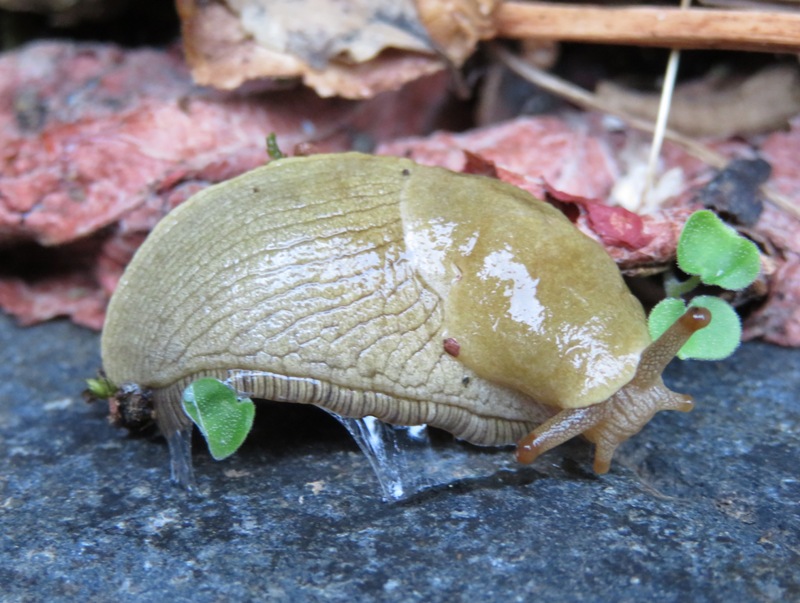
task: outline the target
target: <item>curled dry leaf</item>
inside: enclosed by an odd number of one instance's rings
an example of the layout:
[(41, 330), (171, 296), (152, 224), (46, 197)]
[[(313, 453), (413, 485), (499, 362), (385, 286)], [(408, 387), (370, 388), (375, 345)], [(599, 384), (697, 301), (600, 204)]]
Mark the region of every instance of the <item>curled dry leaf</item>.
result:
[(479, 40), (493, 34), (491, 15), (497, 0), (361, 0), (357, 2), (330, 0), (215, 0), (208, 2), (177, 0), (187, 58), (196, 82), (224, 89), (233, 89), (249, 81), (267, 78), (300, 78), (322, 96), (341, 96), (349, 98), (368, 98), (382, 91), (395, 89), (407, 82), (446, 67), (443, 57), (458, 66), (468, 57)]
[(294, 56), (315, 70), (323, 70), (332, 59), (352, 63), (361, 63), (376, 57), (385, 47), (420, 52), (431, 52), (432, 41), (417, 17), (414, 3), (410, 0), (375, 1), (369, 0), (226, 0), (228, 6), (238, 17), (244, 31), (259, 45), (275, 52)]
[(418, 13), (422, 23), (435, 44), (436, 49), (443, 54), (456, 66), (460, 66), (471, 54), (479, 41), (492, 38), (496, 32), (492, 16), (501, 0), (416, 0)]
[[(725, 77), (718, 73), (713, 73), (700, 80), (680, 85), (675, 89), (670, 110), (669, 127), (685, 134), (698, 137), (727, 137), (735, 135), (749, 135), (767, 132), (784, 127), (789, 119), (800, 112), (800, 69), (794, 65), (785, 64), (767, 67), (746, 78), (736, 77)], [(648, 93), (636, 91), (610, 82), (600, 82), (596, 91), (600, 100), (616, 110), (635, 116), (655, 121), (661, 93)]]

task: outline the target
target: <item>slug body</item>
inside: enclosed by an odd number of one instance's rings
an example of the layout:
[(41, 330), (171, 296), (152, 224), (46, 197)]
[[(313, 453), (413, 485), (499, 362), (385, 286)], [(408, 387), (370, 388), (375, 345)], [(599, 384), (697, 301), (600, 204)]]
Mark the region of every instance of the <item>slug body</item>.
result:
[(651, 345), (643, 309), (627, 289), (613, 261), (598, 244), (579, 232), (558, 210), (501, 181), (418, 165), (408, 160), (350, 153), (283, 159), (201, 192), (162, 219), (129, 265), (110, 304), (102, 339), (103, 366), (109, 379), (116, 384), (135, 384), (152, 395), (159, 427), (168, 438), (191, 425), (181, 408), (182, 389), (199, 377), (213, 376), (256, 398), (314, 404), (349, 418), (371, 415), (394, 425), (430, 424), (478, 445), (518, 443), (518, 458), (524, 463), (580, 432), (597, 444), (595, 470), (606, 471), (615, 447), (638, 430), (660, 409), (690, 410), (691, 399), (665, 389), (659, 373), (687, 337), (709, 318), (688, 319)]

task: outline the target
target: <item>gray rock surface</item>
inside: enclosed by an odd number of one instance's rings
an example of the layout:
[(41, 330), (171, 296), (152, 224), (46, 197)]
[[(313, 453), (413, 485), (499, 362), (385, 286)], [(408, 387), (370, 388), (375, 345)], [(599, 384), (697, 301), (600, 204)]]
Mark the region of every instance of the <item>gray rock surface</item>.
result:
[(621, 450), (610, 475), (592, 475), (590, 447), (579, 440), (552, 452), (531, 467), (506, 470), (509, 451), (480, 449), (445, 440), (436, 445), (444, 458), (462, 457), (464, 465), (497, 461), (497, 472), (436, 487), (400, 503), (382, 503), (374, 474), (342, 427), (317, 409), (287, 405), (259, 408), (255, 433), (236, 456), (215, 464), (197, 441), (194, 456), (201, 495), (190, 495), (169, 484), (166, 445), (154, 437), (132, 437), (107, 425), (104, 408), (82, 401), (83, 379), (98, 369), (98, 335), (61, 321), (22, 330), (0, 316), (0, 436), (0, 600), (5, 601), (340, 601), (351, 600), (432, 601), (796, 601), (800, 598), (800, 353), (753, 342), (722, 363), (673, 362), (666, 379), (675, 389), (695, 394), (698, 406), (691, 414), (662, 413)]

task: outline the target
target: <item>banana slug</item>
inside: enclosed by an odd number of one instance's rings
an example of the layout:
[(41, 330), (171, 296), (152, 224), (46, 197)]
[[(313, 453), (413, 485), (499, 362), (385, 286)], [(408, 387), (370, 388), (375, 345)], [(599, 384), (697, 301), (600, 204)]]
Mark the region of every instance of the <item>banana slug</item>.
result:
[(644, 311), (601, 246), (578, 231), (557, 209), (502, 181), (422, 166), (405, 159), (350, 153), (281, 159), (199, 193), (164, 217), (135, 255), (110, 302), (101, 345), (104, 370), (111, 381), (152, 397), (158, 426), (170, 443), (175, 477), (177, 456), (191, 463), (178, 435), (192, 428), (181, 406), (183, 388), (200, 377), (213, 376), (256, 398), (312, 404), (349, 418), (371, 415), (397, 425), (428, 424), (445, 430), (479, 446), (517, 443), (517, 460), (528, 464), (544, 452), (581, 433), (595, 445), (594, 471), (607, 472), (616, 447), (643, 427), (658, 410), (691, 410), (691, 398), (665, 388), (661, 371), (691, 334), (711, 320), (708, 311), (694, 307), (654, 343), (649, 338)]

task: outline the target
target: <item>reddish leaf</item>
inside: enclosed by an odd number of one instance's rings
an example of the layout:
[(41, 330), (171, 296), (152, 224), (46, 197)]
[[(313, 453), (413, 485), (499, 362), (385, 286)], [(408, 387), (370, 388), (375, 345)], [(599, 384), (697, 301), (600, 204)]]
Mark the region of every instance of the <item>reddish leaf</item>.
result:
[(543, 179), (545, 194), (545, 200), (552, 205), (561, 211), (571, 222), (575, 223), (580, 215), (581, 209), (586, 201), (583, 197), (578, 197), (562, 191), (559, 191), (551, 186), (547, 181)]
[(598, 202), (594, 202), (586, 206), (588, 220), (591, 227), (606, 244), (620, 246), (633, 250), (644, 247), (650, 243), (652, 237), (644, 232), (644, 224), (640, 216), (621, 207), (611, 207)]
[(652, 240), (652, 236), (645, 233), (643, 220), (640, 216), (624, 208), (617, 206), (608, 206), (597, 200), (589, 199), (557, 190), (545, 182), (546, 199), (565, 214), (572, 222), (576, 221), (581, 211), (585, 212), (588, 223), (591, 228), (601, 239), (605, 244), (624, 247), (631, 250), (639, 249), (646, 246)]
[(497, 167), (494, 162), (486, 158), (479, 154), (464, 149), (465, 163), (461, 172), (468, 174), (481, 175), (493, 178), (499, 178)]

